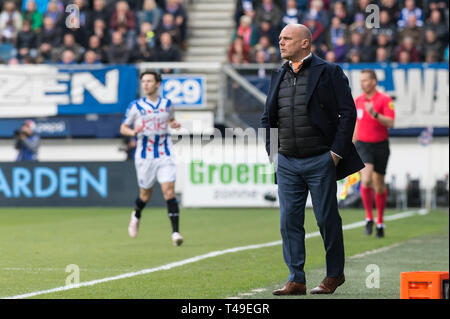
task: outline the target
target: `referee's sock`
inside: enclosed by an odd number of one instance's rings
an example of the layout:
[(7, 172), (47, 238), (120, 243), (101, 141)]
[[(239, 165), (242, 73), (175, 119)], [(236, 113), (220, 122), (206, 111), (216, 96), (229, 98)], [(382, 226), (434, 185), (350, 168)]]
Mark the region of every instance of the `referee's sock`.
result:
[(178, 202), (176, 198), (171, 198), (173, 199), (167, 200), (168, 215), (171, 222), (172, 228), (172, 232), (179, 232), (179, 209)]
[(138, 196), (135, 202), (135, 217), (139, 219), (140, 219), (141, 215), (141, 211), (142, 211), (146, 204), (146, 202), (143, 202), (140, 198), (139, 196)]
[(374, 221), (373, 220), (373, 211), (372, 213), (373, 205), (373, 188), (371, 187), (365, 187), (361, 185), (360, 190), (362, 200), (366, 213), (366, 220)]
[(382, 225), (383, 223), (384, 210), (385, 210), (387, 198), (388, 192), (387, 194), (387, 189), (382, 193), (375, 193), (375, 203), (377, 211), (377, 225)]

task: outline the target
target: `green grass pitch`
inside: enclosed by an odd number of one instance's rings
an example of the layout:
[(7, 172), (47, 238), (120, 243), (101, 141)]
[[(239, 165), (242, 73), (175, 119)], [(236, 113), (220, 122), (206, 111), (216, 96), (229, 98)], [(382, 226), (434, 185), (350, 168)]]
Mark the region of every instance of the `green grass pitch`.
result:
[[(237, 247), (279, 241), (279, 209), (181, 209), (180, 230), (186, 241), (181, 247), (173, 247), (170, 236), (170, 223), (165, 209), (145, 209), (143, 214), (139, 236), (134, 239), (128, 237), (127, 230), (130, 208), (1, 208), (0, 216), (0, 298), (8, 297), (65, 286), (67, 277), (72, 273), (66, 273), (67, 265), (75, 264), (80, 268), (80, 283), (161, 266), (212, 252)], [(251, 298), (272, 298), (271, 290), (284, 284), (288, 273), (282, 257), (281, 245), (230, 253), (194, 262), (170, 269), (58, 292), (37, 295), (33, 298), (86, 298), (217, 299), (232, 297)], [(401, 271), (432, 270), (448, 271), (449, 247), (448, 243), (449, 217), (447, 208), (423, 214), (386, 222), (386, 237), (381, 239), (364, 236), (362, 227), (344, 231), (346, 258), (346, 283), (336, 291), (332, 298), (399, 298), (399, 277)], [(306, 239), (307, 246), (306, 269), (308, 290), (318, 284), (325, 274), (323, 244), (320, 236)], [(368, 273), (364, 270), (368, 264), (377, 264), (380, 268), (380, 288), (369, 289), (364, 285)], [(364, 220), (363, 210), (340, 210), (344, 225)], [(318, 231), (315, 219), (311, 210), (307, 210), (305, 228), (307, 233)], [(388, 210), (387, 215), (400, 213), (395, 210)], [(310, 295), (301, 298), (317, 298)]]

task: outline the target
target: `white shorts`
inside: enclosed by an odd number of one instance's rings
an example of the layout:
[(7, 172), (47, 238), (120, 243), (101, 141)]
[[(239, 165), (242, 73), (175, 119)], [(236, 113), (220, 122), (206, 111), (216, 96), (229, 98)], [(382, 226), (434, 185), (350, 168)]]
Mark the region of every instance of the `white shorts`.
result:
[(147, 189), (152, 188), (154, 184), (157, 179), (159, 183), (175, 182), (176, 178), (176, 165), (171, 157), (162, 157), (160, 158), (153, 159), (148, 159), (136, 158), (135, 163), (137, 178), (139, 187), (143, 189)]

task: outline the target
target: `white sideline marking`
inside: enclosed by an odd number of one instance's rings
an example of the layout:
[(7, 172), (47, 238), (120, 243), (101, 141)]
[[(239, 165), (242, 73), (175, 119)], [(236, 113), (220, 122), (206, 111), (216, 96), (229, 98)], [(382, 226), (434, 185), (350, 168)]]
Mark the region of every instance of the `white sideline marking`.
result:
[[(403, 243), (395, 243), (395, 244), (377, 249), (371, 250), (358, 254), (348, 257), (349, 260), (363, 257), (387, 251), (391, 249), (401, 245)], [(420, 209), (422, 210), (416, 211), (412, 214), (409, 212), (400, 213), (395, 215), (387, 216), (383, 219), (388, 220), (394, 220), (411, 216), (416, 213), (420, 215), (424, 215), (429, 212), (424, 209)], [(240, 299), (244, 296), (251, 296), (258, 293), (268, 290), (265, 288), (252, 289), (250, 293), (239, 293), (238, 296), (228, 297), (225, 299)], [(354, 228), (353, 225), (357, 224), (362, 222), (352, 223), (346, 226), (353, 226), (346, 229)], [(361, 223), (364, 227), (365, 222)], [(346, 225), (342, 228), (345, 229)]]
[(349, 259), (354, 259), (364, 257), (370, 255), (376, 254), (382, 252), (384, 252), (401, 245), (402, 243), (395, 243), (395, 244), (377, 249), (372, 250), (368, 251), (358, 254), (354, 255), (349, 257)]
[[(102, 283), (128, 278), (151, 273), (163, 270), (170, 270), (170, 269), (192, 263), (209, 258), (242, 251), (268, 247), (280, 245), (283, 241), (279, 240), (262, 244), (251, 245), (232, 248), (219, 251), (215, 251), (176, 262), (171, 263), (157, 267), (134, 272), (127, 273), (119, 275), (72, 285), (68, 285), (46, 290), (32, 292), (8, 297), (3, 297), (0, 299), (19, 299), (28, 298), (40, 295), (58, 292), (65, 291), (77, 288), (96, 285)], [(417, 214), (422, 215), (429, 213), (424, 209), (417, 211), (408, 211), (384, 217), (385, 220), (394, 220), (409, 217)], [(365, 221), (361, 221), (342, 226), (343, 230), (354, 229), (365, 225)], [(305, 235), (305, 238), (310, 238), (320, 236), (320, 232), (313, 232)]]
[(251, 292), (259, 293), (268, 290), (265, 288), (256, 288), (258, 289), (253, 289)]
[[(358, 254), (348, 257), (349, 260), (355, 259), (379, 253), (386, 251), (387, 251), (393, 248), (401, 245), (403, 243), (395, 243), (395, 244), (377, 249), (371, 250)], [(266, 291), (268, 289), (264, 288), (258, 288), (252, 290), (248, 293), (239, 293), (238, 296), (230, 297), (225, 298), (228, 299), (240, 299), (243, 297), (256, 295), (254, 294), (259, 293)]]
[(253, 293), (240, 293), (239, 296), (249, 296), (253, 295)]

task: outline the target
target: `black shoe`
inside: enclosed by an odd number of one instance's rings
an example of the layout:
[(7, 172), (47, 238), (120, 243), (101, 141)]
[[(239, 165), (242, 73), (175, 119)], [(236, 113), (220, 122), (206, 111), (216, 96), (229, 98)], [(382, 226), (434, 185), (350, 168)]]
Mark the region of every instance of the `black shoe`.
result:
[(365, 234), (367, 235), (371, 235), (373, 230), (373, 226), (374, 222), (372, 221), (367, 221), (366, 223), (365, 230)]
[(381, 238), (384, 237), (384, 227), (376, 227), (376, 236), (377, 238)]

